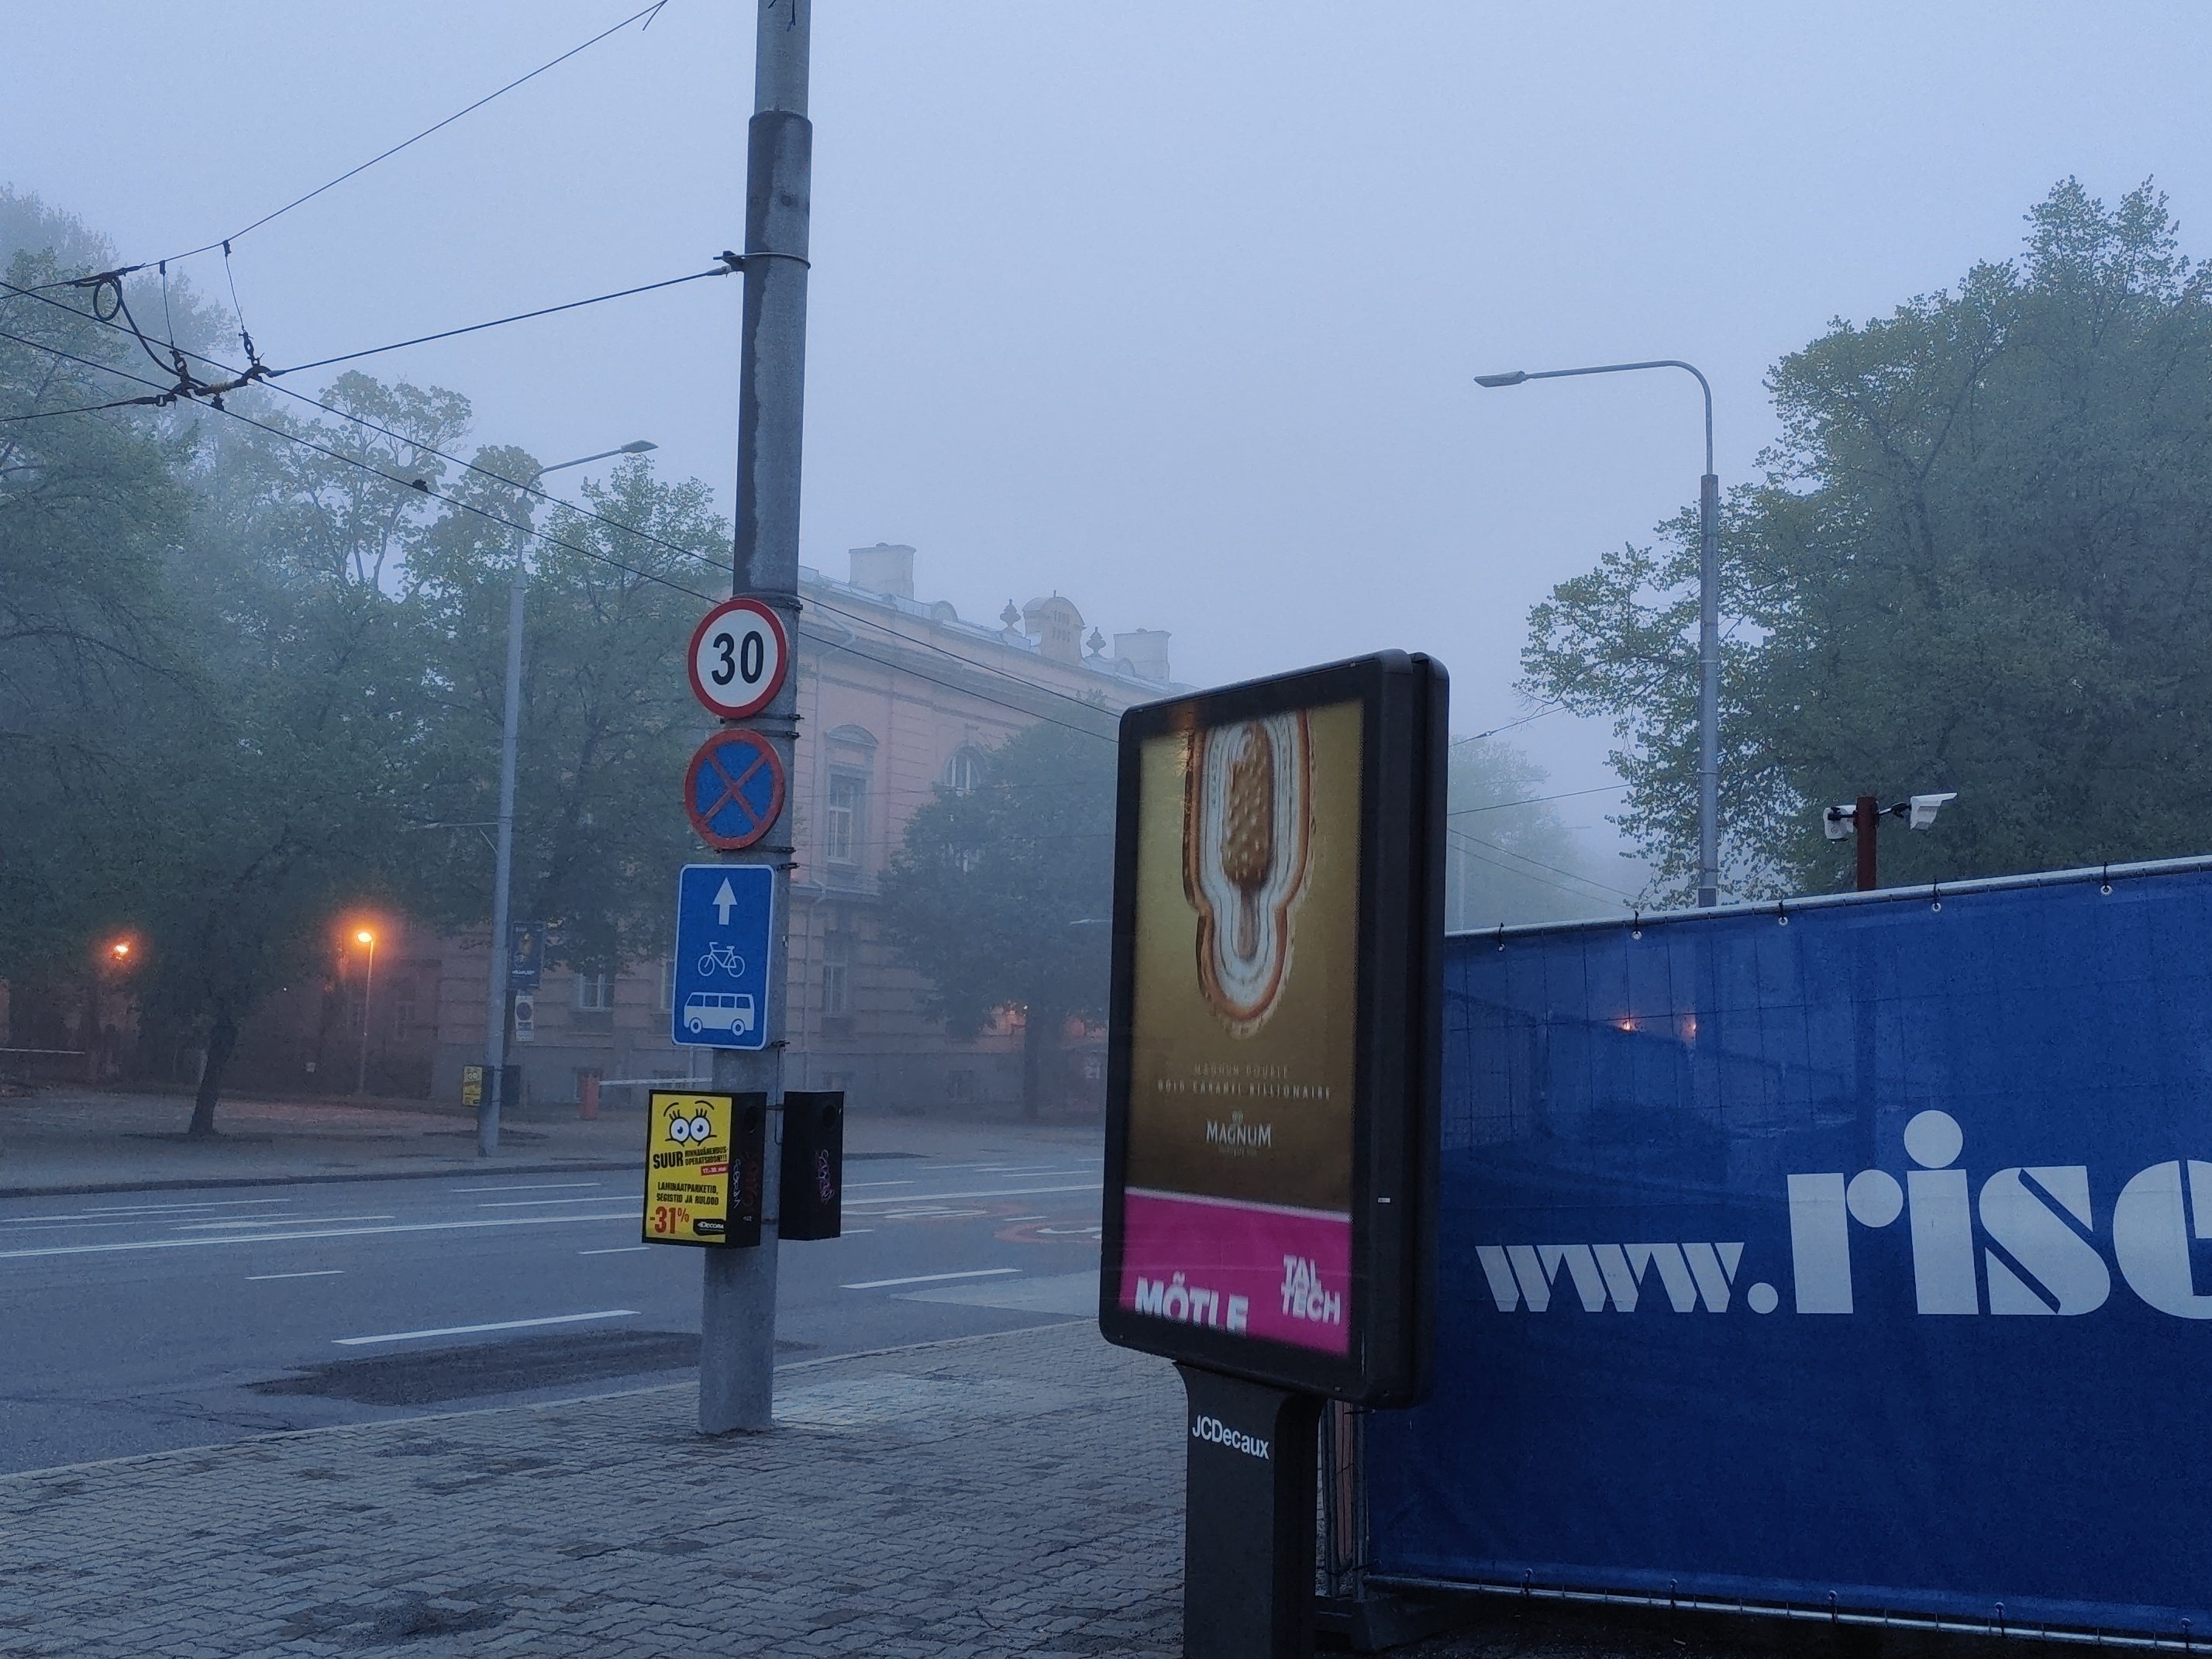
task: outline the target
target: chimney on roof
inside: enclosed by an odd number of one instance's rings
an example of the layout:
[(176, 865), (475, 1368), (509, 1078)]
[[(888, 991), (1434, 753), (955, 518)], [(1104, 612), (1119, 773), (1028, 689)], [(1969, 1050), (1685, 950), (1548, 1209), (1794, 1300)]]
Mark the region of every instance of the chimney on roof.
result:
[(1114, 637), (1115, 655), (1127, 661), (1132, 670), (1141, 678), (1165, 684), (1170, 680), (1169, 647), (1170, 635), (1167, 630), (1139, 629), (1118, 633)]
[(915, 595), (914, 568), (915, 550), (912, 546), (879, 542), (873, 546), (850, 549), (849, 582), (855, 588), (911, 600)]

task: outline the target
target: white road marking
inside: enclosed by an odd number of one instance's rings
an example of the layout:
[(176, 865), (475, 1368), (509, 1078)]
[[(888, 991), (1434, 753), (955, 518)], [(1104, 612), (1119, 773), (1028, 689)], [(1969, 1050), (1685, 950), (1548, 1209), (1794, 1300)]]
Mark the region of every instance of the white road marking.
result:
[(882, 1212), (878, 1218), (889, 1219), (972, 1218), (988, 1214), (987, 1211), (975, 1208), (951, 1209), (939, 1206), (931, 1208)]
[(935, 1273), (846, 1284), (842, 1288), (856, 1290), (894, 1287), (903, 1285), (1016, 1274), (1024, 1271), (1018, 1267), (1001, 1267), (998, 1268)]
[(395, 1220), (393, 1214), (356, 1214), (313, 1218), (301, 1217), (233, 1218), (214, 1220), (173, 1224), (179, 1231), (249, 1224), (268, 1226), (325, 1224), (349, 1222)]
[(617, 1222), (635, 1224), (638, 1214), (632, 1209), (597, 1216), (565, 1215), (481, 1218), (285, 1232), (211, 1237), (153, 1239), (0, 1250), (0, 1261), (248, 1243), (473, 1230), (513, 1226)]
[(533, 1183), (448, 1189), (450, 1193), (471, 1194), (500, 1192), (569, 1189), (597, 1187), (605, 1183), (594, 1181), (547, 1183)]
[(643, 1194), (607, 1194), (582, 1198), (520, 1200), (495, 1200), (479, 1203), (478, 1207), (494, 1208), (623, 1202), (642, 1202)]
[(407, 1340), (636, 1316), (637, 1310), (611, 1310), (591, 1312), (538, 1317), (345, 1338), (333, 1340), (337, 1346), (363, 1346)]
[(593, 1255), (649, 1250), (653, 1247), (641, 1243), (634, 1245), (584, 1249), (578, 1252), (579, 1255)]
[(330, 1269), (246, 1275), (247, 1282), (254, 1282), (313, 1277), (341, 1275), (344, 1270)]
[(167, 1214), (172, 1210), (263, 1210), (274, 1203), (292, 1203), (292, 1199), (211, 1199), (208, 1203), (109, 1203), (97, 1210), (77, 1210), (77, 1214)]
[(911, 1181), (879, 1181), (876, 1182), (850, 1182), (846, 1183), (846, 1190), (849, 1191), (860, 1188), (882, 1187), (899, 1187), (910, 1186), (916, 1183)]
[(1097, 1192), (1102, 1190), (1103, 1182), (1095, 1181), (1077, 1185), (960, 1191), (928, 1194), (902, 1194), (878, 1199), (848, 1198), (848, 1204), (930, 1203), (952, 1200), (983, 1199), (1080, 1192)]
[(1010, 1224), (1013, 1223), (1042, 1220), (1048, 1218), (1044, 1214), (1033, 1214), (1005, 1218), (1006, 1222)]

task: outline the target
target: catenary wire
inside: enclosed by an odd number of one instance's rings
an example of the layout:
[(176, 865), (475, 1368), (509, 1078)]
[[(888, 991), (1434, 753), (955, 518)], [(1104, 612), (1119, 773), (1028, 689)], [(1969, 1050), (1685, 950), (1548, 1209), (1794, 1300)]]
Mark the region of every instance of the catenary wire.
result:
[[(1551, 887), (1587, 902), (1591, 896), (1529, 871), (1509, 865), (1463, 844), (1458, 849), (1466, 855), (1522, 878)], [(1599, 889), (1607, 897), (1626, 906), (1632, 905), (1633, 896), (1620, 890), (1533, 860), (1527, 860), (1531, 863), (1538, 863), (1540, 867)], [(1526, 859), (1528, 855), (1517, 854), (1455, 829), (1448, 829), (1447, 836), (1462, 843), (1472, 840), (1513, 857)]]
[[(265, 379), (260, 382), (270, 389), (397, 441), (408, 444), (429, 455), (479, 476), (515, 488), (540, 501), (556, 504), (564, 509), (606, 527), (635, 537), (649, 544), (705, 564), (719, 573), (723, 568), (718, 557), (656, 536), (649, 531), (629, 526), (586, 507), (564, 501), (532, 485), (520, 483), (464, 459), (422, 443), (410, 435), (395, 431), (366, 417), (344, 410), (301, 392), (272, 384)], [(1024, 690), (1066, 702), (1088, 712), (1100, 712), (1096, 705), (1076, 695), (1028, 680), (995, 665), (980, 661), (933, 641), (908, 640), (903, 642), (932, 651), (964, 666), (1020, 686)], [(24, 289), (0, 279), (0, 289), (34, 300), (115, 331), (137, 335), (135, 327), (126, 329), (123, 325), (82, 310), (35, 290)], [(874, 620), (816, 599), (809, 602), (811, 606), (868, 626), (878, 626)], [(185, 351), (183, 356), (229, 374), (240, 374), (223, 361), (195, 352)], [(906, 670), (931, 683), (970, 695), (982, 694), (909, 668)], [(986, 701), (1033, 718), (1046, 718), (1022, 707), (1000, 699), (985, 697)], [(902, 666), (872, 653), (846, 647), (853, 654), (886, 666)], [(1064, 721), (1051, 721), (1069, 730), (1089, 730)], [(152, 356), (151, 347), (139, 336), (140, 342)], [(532, 530), (526, 532), (544, 537), (546, 532)], [(712, 270), (694, 275), (714, 275), (724, 273)], [(155, 384), (140, 379), (139, 384)]]
[(1455, 817), (1510, 808), (1542, 804), (1595, 793), (1615, 792), (1629, 787), (1623, 782), (1516, 800), (1491, 803), (1481, 805), (1454, 809), (1448, 813), (1449, 817)]
[[(301, 446), (380, 478), (397, 488), (413, 488), (429, 498), (557, 547), (605, 564), (644, 580), (651, 581), (703, 602), (713, 603), (708, 596), (657, 574), (631, 566), (605, 554), (562, 540), (546, 532), (433, 489), (416, 481), (402, 479), (368, 462), (259, 421), (233, 410), (217, 406), (217, 410), (250, 427)], [(1574, 890), (1563, 887), (1561, 884), (1501, 863), (1497, 860), (1475, 852), (1464, 843), (1472, 842), (1598, 890), (1626, 903), (1632, 900), (1625, 890), (1561, 868), (1460, 830), (1449, 829), (1447, 834), (1462, 842), (1462, 851), (1480, 861), (1571, 894)], [(1042, 715), (954, 683), (939, 679), (906, 665), (894, 663), (859, 648), (850, 642), (827, 640), (817, 635), (817, 642), (830, 649), (837, 650), (911, 674), (927, 682), (977, 697), (981, 700), (1107, 742), (1115, 741), (1104, 733)], [(58, 358), (150, 386), (156, 384), (131, 373), (64, 351), (44, 343), (0, 331), (0, 337), (30, 349), (46, 351)], [(659, 544), (702, 558), (707, 556), (665, 542)], [(615, 528), (628, 530), (627, 526), (617, 525)], [(660, 538), (647, 537), (656, 542)]]
[[(363, 417), (288, 388), (274, 386), (270, 388), (343, 420), (352, 422), (398, 441), (410, 443), (425, 453), (483, 477), (517, 488), (541, 501), (556, 501), (568, 510), (592, 521), (635, 537), (647, 544), (699, 561), (720, 571), (720, 563), (713, 556), (665, 540), (647, 531), (628, 526), (586, 507), (558, 499), (531, 485), (520, 483), (463, 459), (430, 447)], [(932, 641), (902, 640), (903, 643), (941, 655), (963, 666), (1022, 686), (1025, 690), (1066, 702), (1089, 712), (1098, 712), (1097, 706), (1076, 695), (1026, 679), (1006, 670), (985, 663)], [(282, 370), (270, 371), (270, 377), (343, 362), (383, 351), (497, 325), (500, 322), (514, 321), (599, 302), (589, 300), (480, 325), (363, 352), (312, 362)], [(121, 326), (93, 313), (83, 312), (36, 291), (0, 281), (0, 289), (34, 299), (109, 327)], [(732, 264), (682, 277), (603, 296), (599, 299), (617, 298), (690, 281), (702, 276), (726, 275), (738, 267)], [(867, 627), (879, 626), (875, 620), (817, 598), (808, 602), (810, 608), (823, 611)], [(1454, 740), (1455, 747), (1474, 742), (1558, 711), (1556, 706), (1487, 732)], [(186, 352), (187, 356), (231, 374), (240, 373), (223, 362), (198, 353)], [(966, 687), (958, 686), (910, 669), (906, 670), (929, 682), (970, 695), (981, 695)], [(897, 666), (875, 653), (845, 647), (853, 654), (886, 666)], [(1048, 718), (1001, 700), (985, 697), (985, 701), (1037, 718)], [(1066, 729), (1089, 731), (1065, 721), (1052, 721)], [(1104, 737), (1093, 732), (1091, 735)]]
[(742, 267), (727, 264), (677, 277), (404, 340), (268, 371), (270, 378), (343, 363), (413, 346), (435, 342), (686, 283), (704, 277), (727, 276)]
[[(417, 344), (549, 314), (684, 283), (707, 276), (727, 276), (740, 267), (734, 263), (726, 263), (722, 265), (679, 277), (563, 305), (518, 314), (514, 316), (336, 357), (319, 360), (283, 369), (269, 371), (270, 377), (299, 372)], [(395, 441), (412, 444), (426, 454), (431, 455), (483, 477), (509, 484), (541, 501), (554, 501), (559, 500), (531, 485), (519, 483), (459, 457), (422, 444), (405, 434), (395, 432), (364, 417), (335, 407), (307, 395), (278, 386), (273, 389), (337, 417), (368, 428)], [(1019, 684), (1025, 690), (1069, 702), (1089, 712), (1101, 712), (1097, 706), (1073, 694), (1024, 679), (1007, 671), (967, 656), (934, 641), (907, 640), (902, 642), (918, 647), (949, 659), (965, 667)], [(586, 507), (560, 501), (561, 506), (581, 517), (680, 556), (694, 559), (719, 571), (720, 565), (714, 556), (656, 536), (650, 532), (623, 524)], [(102, 325), (119, 329), (121, 325), (88, 312), (83, 312), (38, 291), (0, 281), (0, 289), (24, 297), (33, 298)], [(526, 533), (537, 536), (555, 545), (573, 546), (553, 539), (545, 532), (526, 526), (459, 501), (434, 491), (425, 491), (434, 497)], [(1486, 732), (1454, 740), (1454, 747), (1461, 746), (1493, 736), (1499, 732), (1558, 712), (1559, 705), (1550, 708)], [(875, 620), (817, 598), (809, 601), (810, 608), (823, 611), (870, 628), (878, 626)], [(822, 643), (833, 646), (851, 654), (888, 666), (901, 667), (874, 653), (859, 649), (848, 643), (822, 640)], [(969, 695), (982, 696), (971, 689), (939, 679), (906, 665), (905, 670), (928, 682)], [(239, 372), (220, 360), (193, 352), (185, 352), (185, 356), (234, 375)], [(986, 696), (982, 700), (1036, 718), (1050, 719), (1014, 704)], [(1053, 720), (1052, 724), (1110, 741), (1103, 734), (1065, 721)], [(103, 409), (151, 400), (148, 399), (131, 399), (92, 407)], [(248, 422), (284, 436), (294, 436), (258, 422)], [(350, 462), (354, 459), (340, 456), (337, 451), (323, 450), (326, 453)], [(641, 572), (632, 572), (657, 580), (663, 580)], [(694, 596), (712, 602), (708, 596), (694, 592)], [(1540, 799), (1565, 799), (1566, 795), (1540, 798)], [(1498, 803), (1501, 805), (1534, 804), (1525, 803)], [(1568, 792), (1569, 794), (1594, 793), (1597, 791)], [(51, 413), (89, 412), (85, 410)], [(135, 325), (127, 331), (138, 335)], [(143, 336), (138, 336), (142, 346), (146, 344)], [(1475, 808), (1468, 811), (1492, 810), (1486, 808)], [(226, 409), (220, 412), (235, 413)], [(172, 350), (181, 349), (172, 345)], [(140, 384), (153, 384), (141, 380)]]
[(1464, 842), (1472, 842), (1507, 856), (1516, 859), (1571, 880), (1581, 882), (1618, 897), (1624, 902), (1632, 902), (1633, 896), (1626, 890), (1549, 863), (1462, 830), (1449, 827), (1447, 833)]
[[(184, 259), (221, 248), (228, 254), (229, 245), (426, 138), (644, 18), (648, 28), (653, 17), (667, 3), (667, 0), (654, 0), (654, 3), (625, 18), (596, 35), (480, 98), (459, 110), (224, 237), (180, 253), (170, 255), (162, 263)], [(118, 275), (143, 269), (156, 261), (146, 261), (137, 265), (122, 268)]]
[[(1467, 848), (1459, 849), (1462, 855), (1524, 880), (1549, 887), (1585, 903), (1594, 902), (1592, 896), (1532, 872), (1518, 869)], [(1631, 902), (1625, 899), (1620, 902), (1626, 906)]]
[[(212, 405), (219, 412), (267, 434), (296, 444), (378, 477), (398, 488), (413, 489), (424, 496), (527, 536), (710, 605), (715, 602), (712, 597), (660, 574), (629, 565), (611, 556), (564, 540), (548, 532), (387, 471), (370, 463), (226, 407)], [(1114, 738), (1095, 730), (1056, 719), (857, 647), (849, 642), (825, 640), (817, 635), (817, 642), (1024, 715), (1110, 743)], [(0, 338), (147, 386), (158, 385), (136, 374), (70, 353), (47, 343), (0, 331)], [(712, 557), (611, 520), (600, 520), (616, 529), (709, 563)]]

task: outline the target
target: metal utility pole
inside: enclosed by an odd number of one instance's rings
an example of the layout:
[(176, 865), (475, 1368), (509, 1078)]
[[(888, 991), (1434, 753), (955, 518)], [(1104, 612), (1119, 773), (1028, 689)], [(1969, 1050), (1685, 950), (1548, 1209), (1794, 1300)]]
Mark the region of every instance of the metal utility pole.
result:
[[(496, 830), (495, 882), (488, 1014), (487, 1073), (477, 1109), (478, 1152), (485, 1158), (498, 1151), (502, 1088), (506, 1067), (513, 836), (518, 762), (523, 636), (527, 571), (521, 551), (518, 550), (510, 589), (499, 805)], [(538, 469), (525, 488), (532, 488), (548, 473), (623, 454), (643, 453), (657, 447), (652, 441), (640, 440), (612, 450)]]
[(1720, 575), (1717, 550), (1718, 483), (1714, 463), (1712, 397), (1709, 381), (1697, 368), (1679, 359), (1654, 361), (1538, 372), (1517, 371), (1474, 377), (1478, 385), (1489, 388), (1512, 386), (1531, 380), (1670, 368), (1684, 370), (1696, 378), (1704, 394), (1705, 467), (1700, 480), (1699, 505), (1700, 550), (1698, 851), (1698, 906), (1707, 908), (1717, 903), (1718, 847), (1717, 794), (1718, 720), (1720, 654), (1718, 615)]
[[(743, 271), (744, 311), (732, 591), (774, 607), (794, 646), (798, 637), (798, 568), (811, 131), (807, 112), (811, 0), (757, 0), (755, 112), (750, 122)], [(777, 1265), (776, 1201), (781, 1144), (781, 1115), (771, 1112), (760, 1245), (704, 1251), (699, 1428), (709, 1434), (771, 1429)], [(761, 842), (728, 857), (732, 862), (769, 864), (775, 870), (765, 1048), (757, 1053), (715, 1050), (714, 1077), (717, 1090), (763, 1094), (772, 1105), (781, 1103), (792, 847), (788, 807)], [(797, 724), (797, 675), (788, 673), (772, 702), (748, 724), (766, 737), (790, 776)]]

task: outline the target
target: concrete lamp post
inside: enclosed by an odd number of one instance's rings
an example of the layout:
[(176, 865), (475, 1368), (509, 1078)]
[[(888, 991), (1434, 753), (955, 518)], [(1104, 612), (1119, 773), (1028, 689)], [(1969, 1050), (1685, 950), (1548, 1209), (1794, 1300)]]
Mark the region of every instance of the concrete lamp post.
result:
[(362, 1018), (356, 1095), (363, 1095), (366, 1091), (366, 1069), (370, 1027), (374, 979), (374, 967), (376, 939), (373, 932), (365, 928), (357, 931), (355, 937), (356, 942), (367, 947), (367, 959), (364, 981)]
[(1696, 377), (1705, 397), (1705, 466), (1699, 491), (1700, 562), (1698, 845), (1698, 906), (1709, 908), (1717, 903), (1718, 861), (1717, 780), (1719, 658), (1718, 624), (1717, 479), (1714, 468), (1712, 396), (1707, 378), (1692, 364), (1678, 360), (1657, 360), (1547, 371), (1516, 371), (1474, 377), (1477, 385), (1488, 388), (1510, 387), (1533, 380), (1667, 368), (1680, 369)]
[[(497, 1152), (507, 1043), (508, 955), (514, 817), (516, 785), (526, 567), (518, 553), (510, 592), (489, 975), (486, 1080), (478, 1107), (478, 1154), (489, 1157)], [(539, 468), (522, 487), (533, 492), (538, 481), (548, 474), (618, 455), (649, 453), (658, 447), (653, 441), (639, 440), (611, 450)]]

